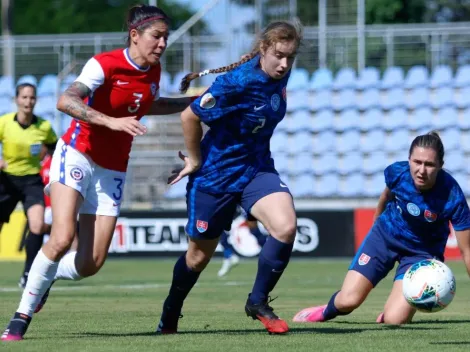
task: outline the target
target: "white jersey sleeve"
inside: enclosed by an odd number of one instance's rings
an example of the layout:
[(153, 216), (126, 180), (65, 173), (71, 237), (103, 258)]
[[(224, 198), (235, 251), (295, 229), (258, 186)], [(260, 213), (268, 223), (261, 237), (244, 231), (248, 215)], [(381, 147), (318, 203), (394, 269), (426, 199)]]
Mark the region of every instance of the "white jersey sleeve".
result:
[(79, 82), (85, 85), (93, 92), (100, 86), (104, 83), (105, 75), (102, 67), (98, 61), (94, 58), (91, 58), (85, 65), (82, 70), (81, 74), (79, 76), (74, 82)]

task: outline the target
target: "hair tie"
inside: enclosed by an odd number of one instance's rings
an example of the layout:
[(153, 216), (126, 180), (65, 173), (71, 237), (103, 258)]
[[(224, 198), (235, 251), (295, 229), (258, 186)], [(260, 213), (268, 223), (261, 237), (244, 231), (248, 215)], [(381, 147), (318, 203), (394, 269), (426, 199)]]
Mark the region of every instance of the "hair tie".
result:
[(210, 70), (205, 70), (199, 73), (199, 77), (200, 77), (210, 74)]

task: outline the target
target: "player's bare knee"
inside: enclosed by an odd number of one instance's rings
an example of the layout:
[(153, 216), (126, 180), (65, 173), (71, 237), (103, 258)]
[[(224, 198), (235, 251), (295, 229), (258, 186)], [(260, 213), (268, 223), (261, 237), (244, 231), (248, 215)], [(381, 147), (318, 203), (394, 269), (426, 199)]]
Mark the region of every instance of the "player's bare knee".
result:
[(186, 256), (186, 265), (193, 271), (199, 272), (203, 271), (209, 262), (210, 261), (210, 257), (206, 256), (204, 252), (198, 251), (196, 252), (190, 253), (188, 252)]
[(35, 222), (31, 222), (29, 225), (29, 229), (30, 233), (37, 234), (39, 234), (38, 235), (43, 233), (44, 223), (45, 222), (39, 221)]
[(273, 228), (270, 232), (271, 235), (280, 241), (286, 243), (290, 243), (294, 242), (296, 233), (296, 225), (295, 221), (285, 221), (280, 224), (274, 227)]
[(384, 315), (384, 323), (390, 325), (402, 325), (407, 324), (411, 322), (411, 319), (407, 316), (402, 316), (392, 313), (387, 313), (387, 311)]
[(47, 243), (48, 251), (55, 257), (62, 257), (69, 249), (72, 243), (73, 239), (74, 238), (69, 238), (66, 236), (59, 236), (61, 237), (55, 236), (56, 237), (52, 236), (51, 237)]

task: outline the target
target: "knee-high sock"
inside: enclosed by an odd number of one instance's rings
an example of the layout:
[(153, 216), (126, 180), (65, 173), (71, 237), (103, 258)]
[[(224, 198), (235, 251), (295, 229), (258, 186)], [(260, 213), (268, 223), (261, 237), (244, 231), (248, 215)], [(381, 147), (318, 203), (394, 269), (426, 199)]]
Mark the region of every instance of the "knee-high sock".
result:
[(352, 312), (342, 312), (337, 309), (334, 303), (336, 297), (340, 291), (338, 291), (333, 294), (328, 303), (323, 313), (325, 320), (330, 320), (336, 317), (337, 316), (350, 314)]
[(27, 276), (31, 268), (33, 262), (35, 258), (42, 246), (44, 238), (43, 234), (39, 235), (30, 232), (27, 237), (25, 243), (26, 257), (24, 269), (23, 274)]
[(73, 251), (68, 253), (60, 260), (57, 272), (54, 280), (73, 280), (77, 281), (82, 279), (78, 272), (76, 268), (75, 261), (76, 256), (77, 252)]
[(168, 298), (168, 302), (170, 306), (175, 309), (181, 309), (183, 305), (185, 299), (194, 285), (197, 281), (200, 275), (200, 272), (196, 272), (194, 271), (186, 265), (186, 253), (184, 253), (177, 261), (174, 267), (172, 284), (171, 285)]

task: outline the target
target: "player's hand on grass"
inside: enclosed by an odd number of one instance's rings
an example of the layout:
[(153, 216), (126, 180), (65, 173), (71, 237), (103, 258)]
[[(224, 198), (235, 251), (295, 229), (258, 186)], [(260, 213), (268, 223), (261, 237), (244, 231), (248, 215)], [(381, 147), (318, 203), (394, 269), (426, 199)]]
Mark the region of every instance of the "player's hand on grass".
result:
[(173, 185), (179, 181), (184, 177), (188, 175), (197, 171), (200, 167), (200, 163), (192, 160), (189, 157), (185, 156), (180, 150), (179, 155), (180, 159), (184, 161), (184, 167), (178, 169), (172, 170), (172, 173), (168, 179), (168, 184)]
[(137, 116), (128, 116), (130, 117), (114, 118), (110, 118), (107, 123), (107, 127), (115, 131), (122, 131), (127, 133), (134, 137), (138, 135), (142, 135), (147, 132), (147, 128), (137, 120)]
[(7, 167), (7, 163), (5, 161), (1, 160), (0, 161), (0, 170), (6, 169)]

